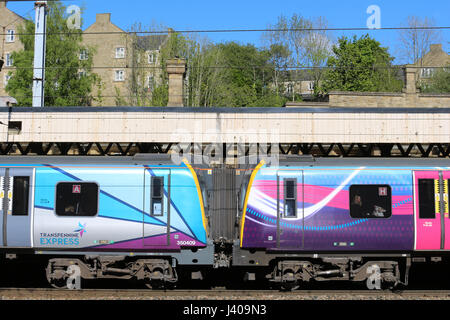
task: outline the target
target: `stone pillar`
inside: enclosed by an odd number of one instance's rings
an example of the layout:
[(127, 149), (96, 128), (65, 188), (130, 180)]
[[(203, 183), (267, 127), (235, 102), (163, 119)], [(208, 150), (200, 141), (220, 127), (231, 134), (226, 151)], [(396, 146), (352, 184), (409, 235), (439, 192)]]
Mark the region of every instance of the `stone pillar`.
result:
[(183, 107), (184, 105), (183, 97), (184, 87), (183, 89), (184, 81), (184, 75), (186, 68), (186, 61), (183, 59), (168, 59), (167, 62), (167, 69), (169, 80), (169, 94), (167, 107)]
[(416, 94), (418, 91), (416, 85), (417, 78), (416, 77), (417, 71), (418, 69), (413, 67), (410, 65), (406, 65), (405, 68), (405, 87), (403, 90), (404, 93), (411, 94)]
[(415, 68), (411, 65), (406, 65), (405, 68), (405, 86), (403, 89), (403, 93), (405, 94), (405, 98), (404, 103), (405, 107), (413, 107), (417, 106), (418, 99), (417, 78), (417, 74), (418, 68)]

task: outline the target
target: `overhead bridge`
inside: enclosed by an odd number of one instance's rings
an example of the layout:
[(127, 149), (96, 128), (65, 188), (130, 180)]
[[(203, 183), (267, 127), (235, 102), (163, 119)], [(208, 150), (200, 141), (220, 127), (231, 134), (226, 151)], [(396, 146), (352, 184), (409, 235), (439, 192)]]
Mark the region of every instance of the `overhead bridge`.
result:
[(187, 144), (203, 150), (210, 144), (220, 145), (225, 155), (238, 144), (246, 153), (253, 144), (272, 146), (276, 144), (280, 153), (309, 154), (321, 156), (395, 156), (448, 157), (450, 152), (450, 108), (347, 108), (325, 107), (303, 108), (224, 108), (92, 107), (59, 107), (35, 108), (14, 107), (0, 109), (0, 154), (79, 155), (131, 155), (135, 153), (168, 153), (176, 145)]

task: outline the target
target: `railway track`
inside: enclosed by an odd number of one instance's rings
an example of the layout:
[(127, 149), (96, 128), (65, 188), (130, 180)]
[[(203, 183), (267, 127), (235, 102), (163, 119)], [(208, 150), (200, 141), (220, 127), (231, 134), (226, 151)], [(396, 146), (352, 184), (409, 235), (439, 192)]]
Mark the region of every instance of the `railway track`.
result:
[(261, 301), (276, 300), (450, 300), (450, 290), (407, 290), (394, 292), (390, 291), (372, 290), (299, 290), (292, 292), (282, 292), (274, 290), (226, 290), (222, 289), (206, 290), (171, 290), (167, 291), (163, 290), (133, 289), (96, 289), (64, 290), (44, 288), (39, 289), (33, 288), (0, 288), (0, 299), (3, 300), (178, 300), (257, 300)]

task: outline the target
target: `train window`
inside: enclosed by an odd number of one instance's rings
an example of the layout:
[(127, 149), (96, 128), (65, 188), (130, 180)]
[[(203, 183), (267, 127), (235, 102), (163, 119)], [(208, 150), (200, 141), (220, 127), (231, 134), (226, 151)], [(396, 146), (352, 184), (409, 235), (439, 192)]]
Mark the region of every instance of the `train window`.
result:
[(163, 205), (164, 183), (164, 178), (162, 177), (152, 177), (151, 198), (151, 215), (156, 216), (162, 216), (163, 214)]
[(436, 214), (435, 197), (435, 179), (418, 179), (418, 186), (419, 208), (419, 218), (424, 219), (434, 219)]
[(284, 179), (284, 216), (288, 218), (295, 218), (297, 215), (297, 201), (296, 197), (297, 191), (297, 183), (296, 179)]
[(13, 188), (12, 211), (12, 216), (24, 216), (28, 215), (29, 195), (29, 177), (13, 176)]
[(389, 185), (350, 185), (350, 216), (353, 218), (388, 218), (392, 215), (391, 193), (391, 189)]
[(98, 197), (99, 189), (97, 183), (87, 182), (59, 182), (56, 187), (56, 206), (55, 211), (58, 216), (95, 216), (98, 211)]

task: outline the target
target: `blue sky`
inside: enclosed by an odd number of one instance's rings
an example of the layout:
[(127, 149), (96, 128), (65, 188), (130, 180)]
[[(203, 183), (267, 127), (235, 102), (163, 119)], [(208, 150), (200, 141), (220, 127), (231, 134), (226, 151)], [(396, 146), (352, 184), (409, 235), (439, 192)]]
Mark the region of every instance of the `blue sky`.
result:
[[(137, 0), (120, 1), (116, 0), (80, 0), (76, 1), (63, 1), (67, 5), (75, 4), (85, 8), (83, 29), (92, 24), (95, 20), (96, 13), (111, 13), (111, 21), (126, 31), (135, 23), (140, 22), (143, 26), (158, 25), (164, 25), (177, 30), (245, 29), (259, 29), (266, 28), (269, 23), (275, 24), (279, 15), (289, 16), (296, 13), (308, 18), (323, 16), (327, 19), (330, 27), (335, 28), (366, 27), (366, 21), (370, 15), (365, 12), (370, 5), (379, 5), (381, 12), (381, 27), (399, 27), (406, 20), (409, 15), (432, 18), (437, 26), (450, 26), (450, 0), (444, 0), (343, 0), (339, 1), (333, 0), (312, 1), (290, 0), (271, 1), (267, 0), (230, 0), (226, 1), (206, 0), (173, 0), (169, 1)], [(379, 30), (377, 31), (356, 31), (348, 32), (336, 31), (332, 34), (336, 39), (342, 35), (350, 36), (354, 34), (360, 35), (368, 33), (390, 49), (390, 53), (395, 57), (398, 53), (398, 32), (394, 30)], [(216, 42), (227, 41), (236, 41), (242, 43), (254, 43), (257, 47), (261, 45), (261, 32), (248, 32), (234, 33), (209, 33), (201, 34)], [(8, 7), (19, 14), (27, 16), (33, 13), (33, 1), (7, 3)], [(441, 32), (444, 51), (450, 52), (450, 29)]]

